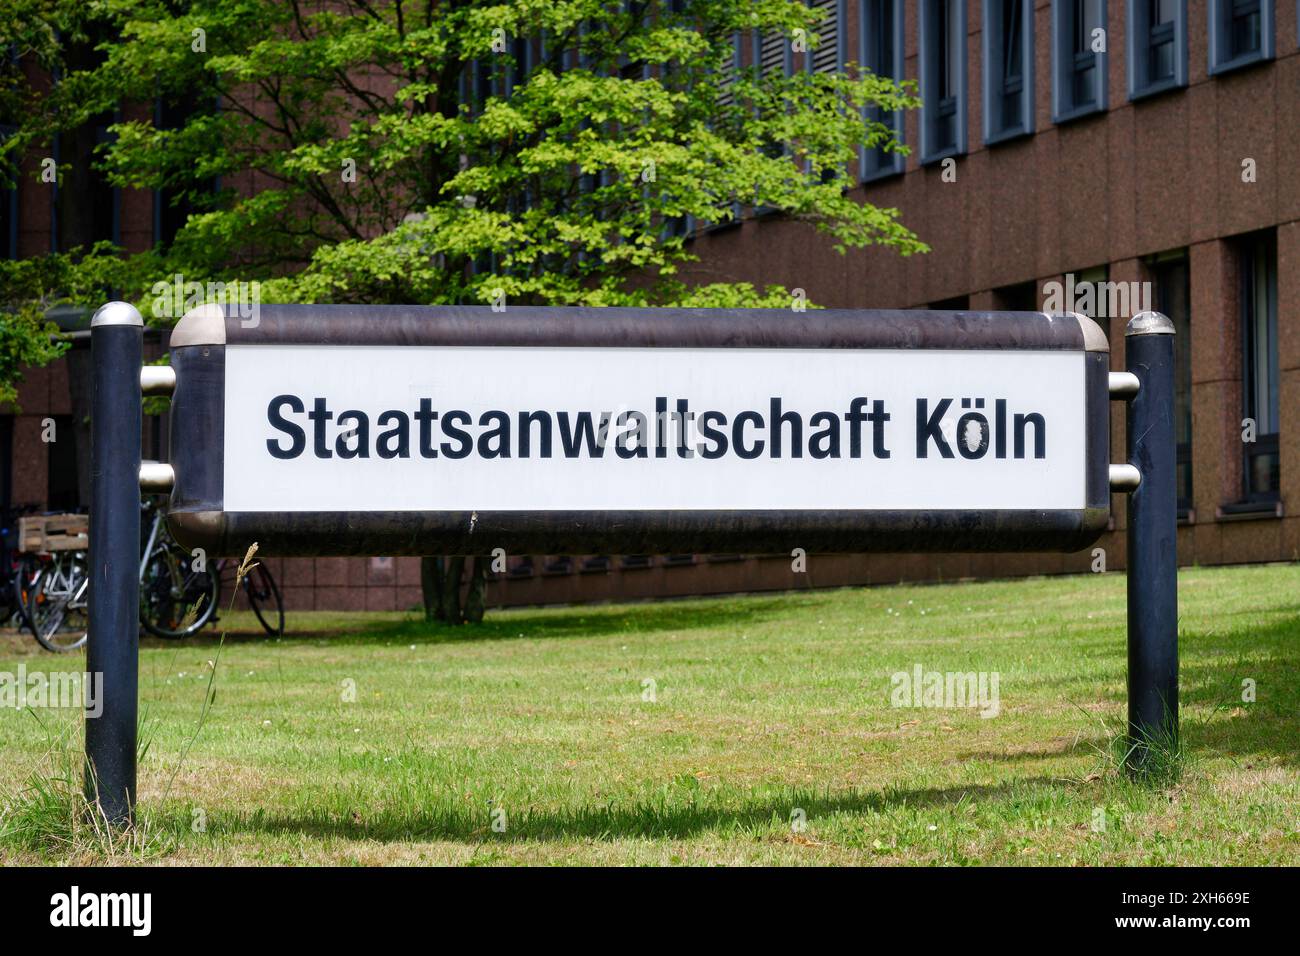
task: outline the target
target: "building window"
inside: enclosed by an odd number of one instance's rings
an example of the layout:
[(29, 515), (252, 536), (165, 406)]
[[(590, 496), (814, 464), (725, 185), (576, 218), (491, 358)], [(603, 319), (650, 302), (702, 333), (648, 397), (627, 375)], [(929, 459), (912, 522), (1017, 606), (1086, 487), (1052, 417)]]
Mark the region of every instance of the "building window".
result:
[(543, 575), (565, 575), (573, 573), (574, 567), (573, 557), (565, 555), (553, 555), (545, 557), (543, 565)]
[[(899, 82), (903, 79), (904, 13), (901, 0), (862, 0), (859, 21), (859, 51), (861, 64), (874, 75)], [(905, 156), (899, 152), (885, 150), (879, 147), (863, 147), (860, 163), (860, 179), (864, 182), (904, 172)], [(889, 111), (870, 106), (864, 113), (864, 119), (880, 123), (892, 131), (895, 142), (901, 144), (903, 140), (902, 111)]]
[(806, 71), (812, 73), (835, 73), (840, 71), (847, 57), (847, 50), (843, 27), (845, 19), (846, 0), (806, 0), (810, 8), (822, 11), (822, 16), (815, 27), (818, 43), (805, 58)]
[(780, 74), (789, 77), (793, 71), (793, 47), (787, 36), (779, 31), (774, 31), (763, 34), (754, 33), (752, 42), (754, 63), (758, 67), (759, 78)]
[(733, 35), (731, 55), (718, 71), (719, 81), (718, 85), (717, 104), (721, 111), (728, 110), (736, 104), (735, 89), (735, 84), (742, 67), (741, 44), (741, 34), (737, 32)]
[[(1243, 441), (1243, 502), (1248, 503), (1276, 503), (1279, 499), (1280, 481), (1279, 426), (1279, 358), (1277, 315), (1276, 238), (1272, 233), (1250, 239), (1240, 249), (1240, 311), (1242, 326), (1243, 419), (1254, 423), (1255, 441)], [(1243, 433), (1250, 427), (1243, 423)]]
[(1039, 298), (1039, 288), (1037, 282), (1030, 281), (993, 290), (993, 303), (995, 311), (1030, 312), (1040, 311)]
[(1068, 275), (1066, 284), (1069, 300), (1066, 304), (1066, 310), (1080, 313), (1095, 321), (1109, 335), (1110, 301), (1109, 264), (1105, 264), (1081, 270), (1073, 275), (1073, 284)]
[(511, 95), (515, 90), (523, 88), (527, 83), (534, 69), (533, 44), (527, 37), (517, 37), (512, 40), (511, 47), (511, 58), (508, 68), (506, 87), (506, 94)]
[[(688, 239), (693, 235), (695, 228), (694, 217), (686, 214), (678, 216), (669, 217), (664, 220), (662, 234), (665, 239), (677, 238)], [(684, 0), (669, 0), (668, 6), (669, 22), (673, 22), (672, 18), (680, 17), (685, 12), (685, 5)], [(675, 70), (672, 64), (663, 64), (662, 82), (673, 88), (679, 81), (674, 79)]]
[(1054, 0), (1052, 8), (1053, 24), (1053, 121), (1059, 123), (1104, 110), (1107, 104), (1107, 86), (1105, 62), (1106, 38), (1105, 30), (1106, 14), (1106, 0)]
[[(804, 71), (809, 74), (823, 73), (834, 74), (842, 72), (847, 59), (847, 49), (844, 25), (846, 16), (846, 0), (805, 0), (808, 7), (821, 12), (821, 16), (813, 28), (817, 45), (810, 47), (803, 57)], [(834, 179), (834, 170), (827, 168), (820, 171), (820, 180), (824, 183)], [(804, 160), (804, 173), (811, 176), (813, 172), (812, 160)]]
[(966, 152), (966, 8), (964, 0), (922, 0), (920, 23), (920, 70), (922, 107), (921, 114), (921, 161), (923, 165)]
[(536, 573), (533, 556), (523, 556), (512, 559), (508, 567), (507, 573), (510, 578), (520, 579), (533, 577)]
[(47, 490), (45, 508), (51, 511), (76, 511), (81, 504), (78, 489), (78, 445), (76, 432), (71, 414), (53, 416), (58, 441), (50, 442), (47, 447)]
[(1274, 54), (1273, 32), (1274, 20), (1273, 0), (1209, 0), (1209, 73), (1218, 74), (1271, 58)]
[(92, 117), (83, 125), (55, 134), (53, 145), (54, 160), (61, 165), (68, 154), (78, 158), (53, 186), (51, 212), (51, 252), (65, 252), (79, 247), (88, 252), (95, 243), (105, 241), (120, 245), (120, 215), (121, 189), (110, 184), (106, 174), (100, 167), (102, 150), (115, 139), (108, 129), (120, 117), (114, 112), (105, 112)]
[[(730, 56), (719, 71), (719, 88), (716, 103), (720, 114), (728, 112), (736, 105), (735, 85), (742, 70), (742, 34), (737, 30), (732, 37)], [(742, 204), (735, 200), (731, 205), (731, 217), (718, 222), (698, 222), (690, 216), (686, 225), (689, 234), (697, 235), (723, 228), (739, 225), (742, 218)]]
[[(18, 237), (18, 196), (17, 189), (20, 173), (16, 158), (10, 157), (0, 169), (0, 259), (17, 259)], [(14, 113), (6, 111), (0, 114), (0, 144), (17, 132), (18, 119)], [(8, 67), (15, 71), (20, 69), (16, 48), (11, 48)], [(4, 507), (7, 507), (8, 499), (6, 494), (2, 499)], [(4, 440), (3, 435), (8, 433), (0, 432), (0, 440)]]
[(985, 86), (984, 121), (984, 138), (986, 143), (992, 143), (1033, 132), (1033, 0), (985, 0), (983, 25)]
[(1174, 416), (1175, 420), (1177, 507), (1179, 518), (1186, 518), (1192, 509), (1192, 412), (1190, 300), (1189, 266), (1186, 251), (1181, 251), (1156, 257), (1149, 262), (1154, 294), (1154, 308), (1170, 318), (1175, 328)]
[[(794, 66), (792, 41), (785, 35), (777, 30), (765, 34), (753, 33), (752, 40), (752, 58), (757, 70), (760, 82), (767, 77), (778, 75), (788, 77), (793, 74)], [(774, 158), (785, 154), (785, 147), (779, 142), (764, 143), (763, 149), (767, 156)], [(762, 204), (755, 204), (753, 211), (756, 218), (768, 215), (776, 211), (775, 207)]]
[[(10, 414), (0, 415), (0, 520), (4, 521), (4, 527), (8, 528), (13, 517), (9, 513), (12, 503), (13, 449), (13, 434), (14, 416)], [(9, 553), (6, 549), (6, 561)]]
[[(18, 235), (18, 206), (17, 185), (19, 174), (15, 164), (6, 169), (0, 170), (0, 259), (17, 259)], [(16, 132), (14, 126), (0, 122), (0, 143)]]
[(1131, 100), (1188, 85), (1187, 53), (1187, 0), (1128, 0), (1128, 95)]
[[(154, 190), (153, 230), (155, 243), (170, 246), (178, 233), (186, 224), (191, 216), (205, 211), (215, 199), (220, 184), (218, 177), (190, 182), (188, 190), (181, 187)], [(192, 116), (204, 110), (215, 113), (218, 107), (215, 100), (205, 106), (197, 97), (186, 95), (175, 101), (159, 98), (154, 105), (154, 126), (160, 130), (178, 130), (184, 128)], [(212, 198), (201, 200), (194, 198), (206, 192)]]

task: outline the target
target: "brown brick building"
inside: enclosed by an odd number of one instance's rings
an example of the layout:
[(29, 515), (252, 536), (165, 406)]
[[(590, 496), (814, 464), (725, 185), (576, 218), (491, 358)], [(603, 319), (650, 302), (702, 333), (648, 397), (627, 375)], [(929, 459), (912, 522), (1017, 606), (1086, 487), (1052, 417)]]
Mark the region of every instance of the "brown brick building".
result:
[[(900, 130), (911, 156), (865, 153), (859, 165), (860, 193), (879, 206), (896, 207), (933, 252), (906, 260), (884, 249), (839, 255), (803, 227), (746, 210), (743, 221), (694, 233), (700, 278), (784, 283), (831, 307), (1020, 309), (1056, 306), (1061, 288), (1091, 289), (1102, 294), (1072, 303), (1109, 328), (1113, 369), (1123, 369), (1123, 326), (1144, 296), (1174, 319), (1179, 333), (1180, 562), (1203, 564), (1300, 559), (1300, 136), (1300, 3), (1278, 0), (813, 0), (828, 13), (814, 60), (779, 37), (736, 37), (736, 62), (775, 70), (834, 69), (834, 57), (919, 83), (925, 106), (902, 117)], [(522, 558), (490, 585), (489, 604), (533, 603), (1087, 570), (1094, 558), (1089, 552), (1071, 555), (811, 556), (806, 574), (793, 574), (788, 557), (703, 556)], [(74, 384), (85, 365), (74, 358), (28, 374), (18, 414), (0, 415), (0, 506), (76, 504), (75, 450), (40, 442), (43, 418), (72, 415)], [(272, 560), (291, 608), (403, 608), (419, 602), (418, 558)], [(31, 255), (59, 245), (58, 198), (49, 187), (27, 186), (6, 198), (0, 227), (8, 255)], [(111, 190), (95, 227), (138, 249), (169, 230), (157, 195)], [(1115, 498), (1115, 530), (1102, 539), (1110, 569), (1123, 567), (1123, 499)], [(1112, 461), (1122, 460), (1123, 421), (1115, 406)]]

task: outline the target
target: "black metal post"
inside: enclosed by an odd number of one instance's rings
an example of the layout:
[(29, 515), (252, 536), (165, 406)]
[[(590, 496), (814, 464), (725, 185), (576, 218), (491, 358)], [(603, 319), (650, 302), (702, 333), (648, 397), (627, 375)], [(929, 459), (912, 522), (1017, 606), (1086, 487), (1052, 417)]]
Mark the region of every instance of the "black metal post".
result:
[(139, 310), (125, 302), (110, 302), (97, 311), (91, 321), (93, 380), (91, 411), (91, 459), (89, 633), (87, 647), (87, 679), (98, 683), (99, 716), (86, 718), (86, 793), (112, 825), (130, 825), (136, 796), (140, 512), (139, 501), (140, 485), (142, 404), (141, 381), (143, 325)]
[(1176, 445), (1174, 415), (1174, 327), (1169, 318), (1157, 312), (1142, 312), (1128, 322), (1125, 341), (1127, 370), (1137, 377), (1140, 387), (1127, 406), (1128, 461), (1140, 471), (1140, 484), (1128, 497), (1127, 560), (1128, 590), (1128, 710), (1131, 770), (1141, 770), (1153, 746), (1174, 747), (1178, 733), (1178, 691), (1176, 513)]

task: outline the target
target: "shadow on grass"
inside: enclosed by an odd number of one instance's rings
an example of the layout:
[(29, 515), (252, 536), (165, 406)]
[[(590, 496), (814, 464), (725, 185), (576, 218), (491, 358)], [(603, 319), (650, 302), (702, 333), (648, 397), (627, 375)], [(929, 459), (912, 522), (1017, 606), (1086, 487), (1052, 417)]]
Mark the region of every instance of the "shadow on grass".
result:
[[(811, 613), (806, 594), (795, 597), (749, 598), (735, 600), (699, 602), (665, 602), (599, 607), (585, 606), (517, 612), (502, 617), (490, 613), (481, 624), (455, 626), (426, 622), (415, 614), (403, 619), (357, 620), (340, 627), (289, 631), (282, 639), (282, 643), (326, 639), (332, 644), (351, 645), (381, 644), (394, 641), (439, 643), (534, 639), (592, 637), (739, 627), (772, 619), (788, 613), (794, 601)], [(143, 639), (142, 646), (159, 648), (214, 645), (220, 640), (222, 625), (190, 638), (175, 640)], [(270, 640), (264, 632), (245, 627), (227, 632), (226, 643), (254, 643)]]
[(259, 809), (212, 826), (213, 836), (245, 834), (283, 835), (391, 842), (440, 839), (476, 843), (587, 839), (609, 841), (625, 838), (683, 839), (708, 831), (757, 831), (788, 826), (796, 807), (811, 821), (838, 814), (876, 814), (899, 808), (950, 808), (963, 802), (1015, 798), (1022, 801), (1059, 794), (1070, 783), (1047, 777), (1032, 777), (1001, 784), (865, 792), (852, 789), (837, 793), (794, 790), (748, 799), (736, 805), (702, 796), (693, 799), (676, 793), (670, 798), (627, 805), (610, 804), (559, 809), (528, 809), (509, 814), (505, 833), (493, 833), (488, 807), (472, 813), (465, 807), (427, 808), (406, 812), (389, 808), (373, 814), (360, 807), (342, 812), (322, 810), (298, 815), (270, 813)]
[(1027, 762), (1071, 759), (1076, 759), (1081, 755), (1104, 755), (1109, 744), (1108, 739), (1103, 735), (1080, 736), (1061, 739), (1035, 747), (1024, 747), (1013, 750), (996, 751), (992, 750), (958, 752), (955, 758), (960, 763), (981, 762), (1014, 764)]
[[(1250, 758), (1275, 758), (1290, 766), (1300, 765), (1300, 616), (1270, 625), (1209, 634), (1185, 633), (1180, 640), (1184, 648), (1195, 648), (1195, 655), (1186, 655), (1180, 669), (1183, 738), (1189, 749), (1244, 760)], [(1210, 714), (1206, 719), (1186, 714), (1190, 704)], [(1256, 700), (1242, 700), (1248, 680)]]
[[(1288, 766), (1300, 766), (1300, 616), (1265, 626), (1210, 632), (1184, 631), (1180, 636), (1180, 712), (1183, 743), (1190, 752), (1236, 760), (1275, 759)], [(1037, 748), (1004, 752), (990, 751), (960, 753), (959, 759), (1011, 763), (1076, 756), (1080, 747), (1101, 753), (1109, 746), (1106, 737), (1097, 735), (1098, 724), (1079, 714), (1079, 741), (1061, 749), (1045, 743)], [(1121, 684), (1119, 720), (1106, 722), (1111, 732), (1125, 731), (1125, 694)], [(1243, 680), (1253, 680), (1254, 702), (1243, 701)]]

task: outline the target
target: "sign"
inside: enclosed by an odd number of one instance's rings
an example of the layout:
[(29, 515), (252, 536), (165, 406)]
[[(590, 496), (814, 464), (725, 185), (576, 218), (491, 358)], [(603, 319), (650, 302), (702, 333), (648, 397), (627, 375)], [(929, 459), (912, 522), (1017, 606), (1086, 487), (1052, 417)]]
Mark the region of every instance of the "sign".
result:
[(425, 307), (263, 306), (255, 328), (210, 306), (185, 316), (170, 342), (177, 381), (171, 428), (175, 479), (170, 522), (180, 542), (216, 553), (239, 553), (256, 540), (262, 553), (563, 553), (721, 551), (1075, 550), (1095, 541), (1109, 519), (1107, 345), (1101, 330), (1085, 316), (1032, 313), (586, 309)]
[[(172, 489), (169, 526), (183, 546), (239, 556), (255, 541), (263, 554), (514, 554), (982, 550), (1075, 550), (1095, 542), (1109, 517), (1108, 404), (1112, 396), (1127, 400), (1127, 493), (1129, 769), (1143, 774), (1178, 734), (1176, 461), (1173, 322), (1148, 311), (1131, 318), (1125, 333), (1127, 370), (1111, 393), (1107, 340), (1094, 322), (1076, 314), (852, 311), (557, 309), (527, 308), (275, 306), (244, 316), (208, 306), (186, 315), (170, 336), (171, 371), (142, 368), (143, 322), (135, 306), (112, 301), (92, 317), (90, 601), (87, 671), (101, 675), (102, 714), (86, 725), (86, 790), (111, 826), (130, 823), (135, 806), (138, 708), (140, 490)], [(141, 462), (143, 392), (172, 394), (171, 464)]]

